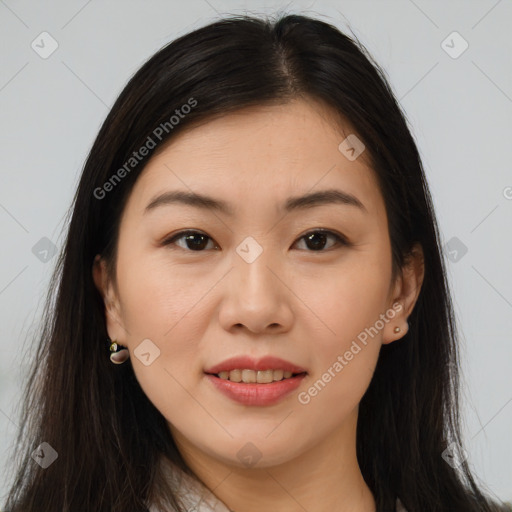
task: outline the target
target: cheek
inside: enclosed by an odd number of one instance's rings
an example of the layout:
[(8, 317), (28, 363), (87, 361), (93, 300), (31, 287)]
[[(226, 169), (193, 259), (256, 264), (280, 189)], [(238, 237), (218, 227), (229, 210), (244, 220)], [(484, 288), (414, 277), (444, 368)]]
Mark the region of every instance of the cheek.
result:
[[(315, 375), (311, 376), (308, 390), (303, 403), (309, 400), (325, 407), (336, 404), (344, 404), (342, 410), (336, 409), (342, 415), (345, 411), (345, 404), (351, 410), (361, 398), (370, 383), (377, 361), (381, 345), (383, 325), (393, 320), (385, 316), (386, 322), (381, 319), (386, 312), (386, 304), (390, 275), (388, 260), (384, 257), (379, 260), (372, 254), (358, 253), (356, 257), (346, 261), (344, 265), (328, 272), (328, 278), (316, 279), (309, 278), (301, 284), (307, 307), (307, 325), (311, 326), (309, 337), (315, 340), (311, 354)], [(321, 287), (317, 283), (324, 283)]]
[(189, 342), (193, 343), (194, 331), (200, 330), (202, 322), (206, 321), (206, 317), (197, 313), (198, 307), (206, 291), (212, 286), (211, 277), (202, 277), (169, 264), (164, 261), (141, 256), (137, 263), (127, 260), (119, 263), (120, 294), (123, 298), (122, 305), (122, 315), (124, 323), (131, 339), (143, 337), (154, 338), (167, 346), (183, 336), (184, 331)]
[(301, 419), (295, 426), (298, 434), (308, 439), (313, 440), (326, 436), (337, 429), (347, 421), (350, 416), (354, 414), (371, 381), (379, 352), (363, 347), (361, 351), (353, 356), (352, 360), (341, 362), (335, 357), (323, 369), (318, 375), (314, 375), (298, 394), (295, 419)]
[(309, 275), (300, 280), (294, 279), (294, 288), (307, 306), (305, 313), (309, 324), (314, 326), (318, 338), (337, 350), (341, 350), (367, 328), (373, 326), (385, 310), (391, 274), (385, 257), (379, 262), (371, 254), (357, 253), (339, 265), (324, 269), (316, 275)]
[[(119, 266), (120, 295), (124, 298), (122, 305), (122, 319), (127, 331), (127, 344), (130, 349), (133, 367), (136, 377), (145, 393), (153, 404), (169, 419), (174, 419), (175, 412), (190, 406), (190, 395), (183, 390), (189, 388), (201, 373), (197, 363), (201, 342), (204, 338), (204, 332), (209, 321), (208, 313), (204, 309), (206, 302), (201, 301), (205, 291), (200, 279), (158, 265), (145, 264), (143, 273), (139, 270), (141, 266)], [(141, 342), (146, 339), (151, 340), (157, 348), (152, 348), (157, 355), (148, 367), (136, 356), (140, 351)]]
[[(310, 335), (315, 339), (314, 348), (311, 352), (313, 372), (308, 378), (297, 397), (298, 402), (308, 417), (322, 417), (325, 423), (321, 428), (327, 431), (339, 425), (357, 406), (370, 384), (379, 355), (381, 344), (382, 321), (379, 322), (380, 315), (385, 312), (385, 301), (388, 283), (379, 272), (355, 272), (341, 274), (335, 279), (331, 279), (322, 294), (318, 293), (311, 307), (323, 321), (311, 319), (318, 328)], [(324, 411), (331, 411), (327, 416)], [(309, 435), (314, 436), (314, 430)]]

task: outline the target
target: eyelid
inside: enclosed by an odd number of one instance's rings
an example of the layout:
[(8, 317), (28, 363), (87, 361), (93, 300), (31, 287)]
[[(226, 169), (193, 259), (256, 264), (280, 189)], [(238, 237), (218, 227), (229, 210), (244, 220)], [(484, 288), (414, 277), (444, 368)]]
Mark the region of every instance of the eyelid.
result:
[(350, 245), (348, 238), (344, 235), (336, 230), (328, 228), (313, 228), (309, 229), (297, 238), (297, 240), (301, 239), (307, 235), (311, 233), (320, 233), (333, 236), (340, 239), (345, 245)]

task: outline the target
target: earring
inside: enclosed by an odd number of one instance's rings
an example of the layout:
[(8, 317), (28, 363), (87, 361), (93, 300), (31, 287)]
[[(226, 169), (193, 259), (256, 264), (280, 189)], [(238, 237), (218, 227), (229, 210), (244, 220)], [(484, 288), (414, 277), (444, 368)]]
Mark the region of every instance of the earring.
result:
[[(397, 333), (401, 332), (401, 328), (397, 326), (397, 327), (394, 328), (394, 332)], [(408, 330), (409, 328), (409, 322), (406, 322), (407, 328)]]
[(115, 364), (121, 364), (125, 362), (129, 357), (129, 352), (127, 348), (123, 348), (114, 341), (108, 340), (111, 341), (110, 348), (110, 360)]

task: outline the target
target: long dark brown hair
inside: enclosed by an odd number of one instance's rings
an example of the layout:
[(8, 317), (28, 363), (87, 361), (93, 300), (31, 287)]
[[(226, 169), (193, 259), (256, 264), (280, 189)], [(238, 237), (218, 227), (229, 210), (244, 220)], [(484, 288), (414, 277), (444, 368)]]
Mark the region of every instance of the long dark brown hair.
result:
[[(165, 494), (176, 510), (181, 510), (157, 466), (162, 455), (193, 476), (178, 451), (163, 415), (154, 407), (139, 385), (130, 362), (114, 367), (109, 359), (104, 303), (92, 280), (92, 267), (96, 253), (107, 259), (110, 277), (114, 278), (120, 216), (135, 182), (148, 160), (180, 131), (248, 106), (280, 104), (299, 98), (319, 100), (348, 122), (365, 145), (385, 201), (395, 274), (402, 267), (415, 241), (421, 244), (425, 259), (425, 275), (418, 301), (409, 318), (410, 329), (402, 340), (382, 347), (372, 381), (360, 404), (357, 431), (357, 455), (362, 474), (374, 495), (378, 512), (394, 512), (397, 495), (409, 512), (490, 512), (507, 509), (484, 494), (465, 461), (456, 469), (442, 457), (449, 445), (461, 446), (457, 334), (433, 206), (418, 151), (402, 111), (383, 72), (357, 38), (350, 38), (328, 23), (305, 16), (280, 14), (275, 20), (233, 15), (184, 35), (159, 50), (130, 79), (105, 120), (87, 158), (71, 208), (67, 234), (47, 295), (43, 323), (25, 392), (18, 436), (11, 457), (17, 468), (4, 509), (10, 512), (145, 511), (149, 502)], [(31, 453), (45, 441), (59, 454), (55, 462), (44, 469), (34, 462)], [(148, 144), (148, 137), (158, 144), (136, 163), (126, 166), (135, 151)], [(176, 123), (176, 108), (183, 114)]]

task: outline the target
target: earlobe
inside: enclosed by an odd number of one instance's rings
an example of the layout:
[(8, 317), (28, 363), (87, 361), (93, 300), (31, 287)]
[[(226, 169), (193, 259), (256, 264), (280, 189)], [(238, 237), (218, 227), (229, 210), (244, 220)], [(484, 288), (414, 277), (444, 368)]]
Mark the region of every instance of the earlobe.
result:
[[(402, 273), (397, 279), (394, 291), (393, 309), (396, 313), (391, 321), (385, 327), (382, 340), (385, 345), (402, 338), (407, 333), (409, 328), (408, 319), (416, 303), (422, 287), (424, 276), (424, 255), (420, 244), (415, 244), (402, 269)], [(398, 303), (401, 307), (396, 307)]]
[(384, 344), (388, 344), (403, 338), (407, 333), (409, 329), (408, 316), (406, 313), (406, 309), (402, 300), (398, 298), (386, 312), (386, 316), (389, 320), (385, 325), (383, 330), (382, 343)]

